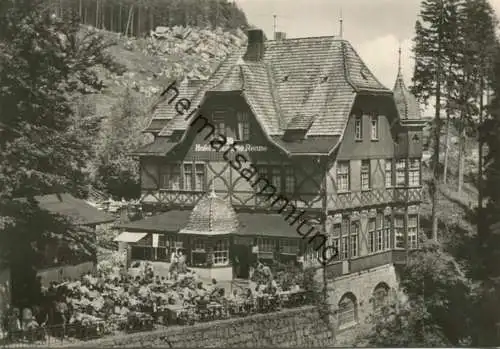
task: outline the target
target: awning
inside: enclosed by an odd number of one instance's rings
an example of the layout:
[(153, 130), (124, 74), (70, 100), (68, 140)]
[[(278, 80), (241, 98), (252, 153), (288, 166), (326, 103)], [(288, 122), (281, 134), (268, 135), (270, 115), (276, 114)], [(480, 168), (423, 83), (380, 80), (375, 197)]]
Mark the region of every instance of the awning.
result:
[(114, 241), (123, 242), (133, 243), (137, 242), (143, 238), (148, 234), (146, 233), (140, 233), (128, 232), (124, 232), (122, 233), (114, 239)]
[(192, 230), (183, 229), (178, 232), (180, 234), (192, 235), (207, 236), (232, 235), (231, 234), (231, 232), (223, 231), (214, 231), (204, 232)]

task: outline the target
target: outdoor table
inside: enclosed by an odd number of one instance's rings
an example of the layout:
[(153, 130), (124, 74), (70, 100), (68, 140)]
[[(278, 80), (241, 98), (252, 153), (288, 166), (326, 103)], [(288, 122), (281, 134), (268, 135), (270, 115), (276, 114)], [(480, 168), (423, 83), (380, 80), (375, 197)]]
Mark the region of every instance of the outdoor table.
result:
[(169, 305), (165, 306), (168, 315), (167, 316), (167, 320), (168, 324), (177, 324), (183, 315), (188, 315), (188, 313), (190, 309), (190, 307), (183, 305), (179, 304), (175, 304), (173, 305)]
[(223, 307), (221, 304), (213, 302), (212, 302), (207, 305), (207, 306), (209, 313), (210, 318), (213, 319), (218, 319), (222, 318), (223, 312)]

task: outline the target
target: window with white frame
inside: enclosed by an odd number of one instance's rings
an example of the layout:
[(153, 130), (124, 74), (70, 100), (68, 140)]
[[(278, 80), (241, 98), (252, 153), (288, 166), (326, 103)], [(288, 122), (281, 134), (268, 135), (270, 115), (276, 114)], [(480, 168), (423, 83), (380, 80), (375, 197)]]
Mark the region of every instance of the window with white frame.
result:
[(298, 254), (299, 250), (299, 245), (298, 240), (290, 239), (284, 239), (286, 240), (281, 240), (279, 241), (280, 249), (281, 253), (286, 254), (291, 254), (295, 255)]
[(360, 223), (359, 221), (352, 221), (350, 231), (351, 257), (357, 257), (358, 255), (358, 250), (359, 242), (358, 244), (359, 239)]
[(212, 117), (213, 125), (217, 134), (221, 134), (226, 136), (226, 134), (225, 113), (221, 111), (216, 111), (212, 113)]
[(271, 169), (270, 178), (271, 176), (271, 181), (270, 181), (276, 190), (277, 193), (281, 193), (282, 187), (281, 182), (282, 184), (282, 167), (272, 166)]
[(408, 247), (411, 249), (416, 249), (418, 245), (418, 215), (414, 214), (416, 215), (409, 215), (408, 218)]
[(385, 236), (384, 241), (384, 249), (390, 249), (390, 239), (392, 226), (391, 221), (391, 217), (390, 215), (386, 215), (384, 218), (384, 232)]
[(368, 249), (370, 253), (372, 253), (376, 252), (376, 222), (375, 218), (370, 218), (368, 222)]
[(349, 257), (349, 237), (347, 236), (343, 237), (342, 238), (342, 259), (348, 259)]
[(378, 140), (379, 136), (379, 119), (378, 115), (372, 115), (370, 116), (371, 124), (371, 140)]
[(183, 189), (188, 191), (193, 190), (193, 164), (189, 163), (185, 163), (183, 167), (184, 171), (183, 177), (184, 179), (183, 181), (184, 187)]
[(206, 185), (205, 164), (199, 163), (198, 162), (195, 166), (195, 180), (194, 185), (195, 183), (194, 189), (200, 191), (206, 191)]
[(199, 238), (192, 240), (191, 257), (193, 266), (205, 266), (207, 262), (206, 240)]
[(357, 321), (357, 301), (355, 297), (352, 293), (348, 293), (343, 296), (339, 302), (338, 307), (338, 323), (340, 328), (355, 324)]
[(390, 188), (393, 187), (393, 164), (392, 159), (386, 159), (385, 162), (385, 186), (386, 188)]
[[(329, 239), (330, 241), (329, 246), (331, 246), (332, 247), (327, 250), (327, 258), (331, 258), (334, 254), (334, 251), (340, 251), (339, 240), (339, 238), (335, 238), (332, 236), (331, 235)], [(339, 256), (340, 255), (337, 255), (337, 259)]]
[(406, 160), (404, 159), (400, 159), (396, 161), (396, 186), (406, 186)]
[(258, 241), (258, 246), (259, 252), (267, 253), (271, 253), (275, 252), (276, 248), (276, 245), (275, 240), (266, 238), (259, 238)]
[(228, 239), (222, 239), (217, 241), (214, 245), (213, 256), (213, 265), (220, 266), (229, 264), (229, 243)]
[(405, 247), (404, 238), (404, 216), (402, 215), (398, 215), (394, 217), (394, 224), (395, 244), (395, 248), (403, 248)]
[(169, 236), (166, 239), (166, 246), (170, 249), (172, 250), (177, 249), (183, 249), (184, 247), (184, 243), (179, 237), (175, 237)]
[(361, 190), (369, 190), (370, 188), (370, 160), (362, 160), (361, 165)]
[(355, 140), (360, 141), (358, 140), (362, 140), (362, 116), (360, 115), (356, 116), (355, 117)]
[(382, 213), (377, 213), (376, 224), (376, 251), (380, 251), (384, 250), (384, 240), (385, 236), (383, 228), (383, 218), (384, 218)]
[(256, 179), (255, 183), (260, 194), (267, 195), (271, 194), (270, 193), (271, 188), (268, 185), (267, 189), (266, 187), (270, 181), (268, 170), (269, 170), (268, 166), (262, 165), (261, 165), (257, 167), (258, 178)]
[(339, 223), (334, 223), (332, 227), (332, 235), (335, 237), (339, 237), (341, 233), (341, 224)]
[(180, 164), (171, 164), (165, 165), (160, 167), (160, 188), (164, 189), (175, 190), (179, 190), (181, 187), (181, 175)]
[(350, 180), (349, 171), (349, 162), (347, 161), (340, 161), (342, 162), (337, 162), (336, 173), (337, 188), (338, 192), (348, 192), (350, 188), (350, 184), (349, 178)]
[(295, 176), (293, 168), (294, 167), (288, 166), (286, 167), (285, 168), (285, 191), (287, 194), (291, 194), (295, 192)]
[(409, 162), (408, 176), (409, 186), (415, 187), (420, 185), (421, 168), (420, 159), (416, 158), (418, 159), (410, 159)]
[(238, 140), (243, 141), (248, 141), (250, 138), (250, 131), (249, 114), (246, 112), (239, 112), (237, 113), (238, 125)]

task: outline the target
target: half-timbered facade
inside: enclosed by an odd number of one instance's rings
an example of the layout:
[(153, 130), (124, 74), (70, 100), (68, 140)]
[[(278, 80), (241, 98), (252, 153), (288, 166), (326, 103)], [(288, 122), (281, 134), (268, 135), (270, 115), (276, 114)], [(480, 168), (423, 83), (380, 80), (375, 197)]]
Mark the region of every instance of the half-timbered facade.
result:
[[(240, 214), (246, 213), (258, 223), (259, 217), (276, 214), (276, 210), (254, 184), (241, 176), (241, 169), (253, 165), (260, 176), (264, 177), (285, 197), (328, 235), (330, 244), (337, 246), (340, 252), (337, 262), (329, 267), (330, 275), (338, 277), (385, 265), (404, 262), (407, 250), (418, 247), (419, 221), (418, 210), (421, 199), (421, 153), (422, 123), (415, 98), (407, 91), (400, 72), (393, 90), (384, 87), (370, 71), (348, 41), (335, 37), (319, 37), (265, 41), (262, 30), (249, 30), (247, 47), (229, 55), (207, 81), (184, 81), (168, 88), (155, 108), (151, 123), (146, 130), (156, 136), (153, 143), (137, 151), (141, 165), (142, 201), (144, 206), (159, 211), (190, 211), (212, 186), (218, 196), (224, 199)], [(211, 141), (213, 134), (223, 134), (227, 142), (222, 149), (215, 149)], [(315, 259), (314, 252), (302, 243), (306, 258)], [(264, 238), (272, 246), (280, 244), (277, 239)], [(270, 226), (258, 229), (274, 229)]]

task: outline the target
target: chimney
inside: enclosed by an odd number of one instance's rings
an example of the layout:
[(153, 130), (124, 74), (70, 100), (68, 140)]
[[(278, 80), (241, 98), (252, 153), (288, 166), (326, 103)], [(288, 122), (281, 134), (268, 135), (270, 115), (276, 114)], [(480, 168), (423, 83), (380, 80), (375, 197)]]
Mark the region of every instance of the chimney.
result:
[(244, 56), (244, 59), (250, 61), (259, 61), (263, 58), (264, 54), (264, 47), (265, 39), (264, 32), (260, 29), (252, 29), (247, 32), (248, 37), (247, 50)]
[(277, 41), (281, 41), (286, 39), (286, 33), (284, 32), (275, 32), (275, 40)]

